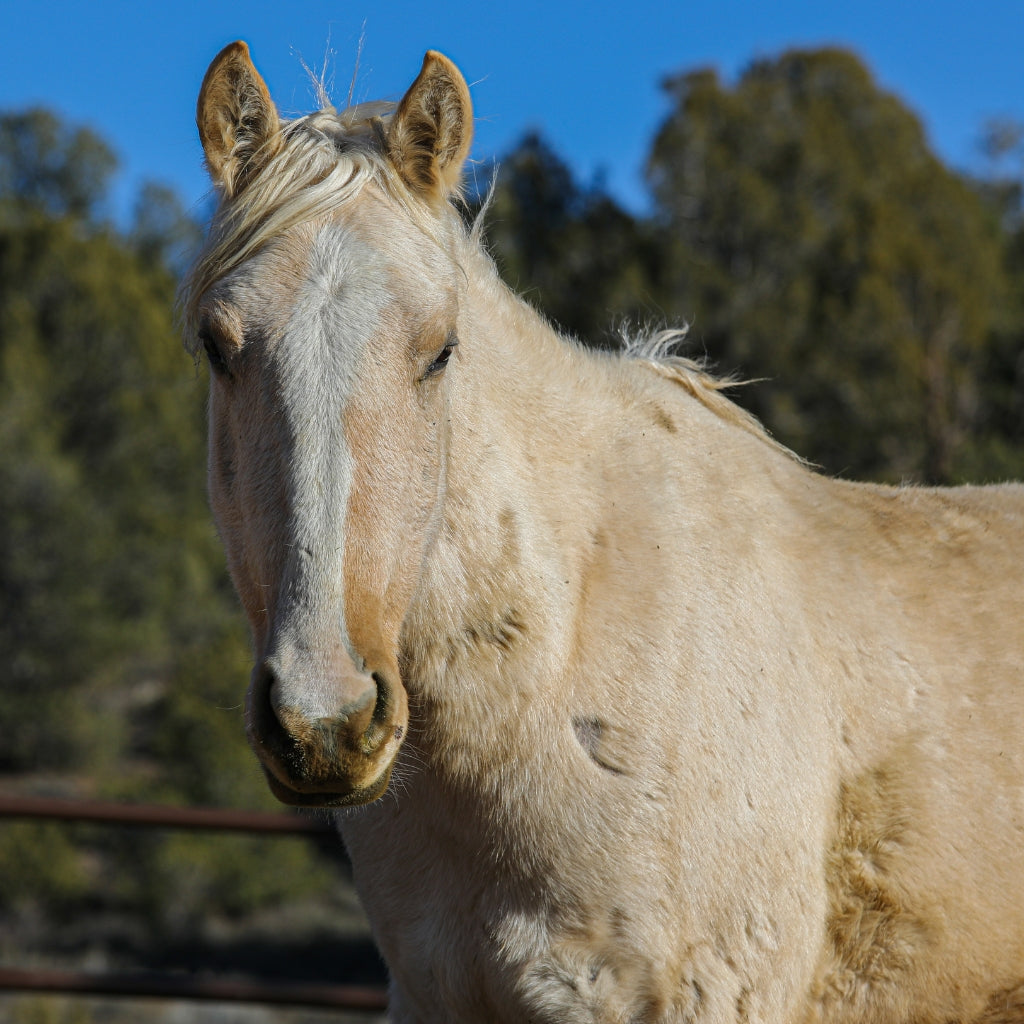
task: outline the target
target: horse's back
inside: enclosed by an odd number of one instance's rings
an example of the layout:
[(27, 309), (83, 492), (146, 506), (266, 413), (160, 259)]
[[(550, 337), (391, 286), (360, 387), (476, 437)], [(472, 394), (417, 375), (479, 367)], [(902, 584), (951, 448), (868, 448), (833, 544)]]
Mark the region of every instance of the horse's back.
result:
[(839, 638), (855, 668), (845, 695), (838, 736), (843, 767), (837, 802), (835, 835), (827, 859), (830, 940), (816, 990), (824, 1018), (957, 1020), (993, 1019), (997, 1002), (1020, 1006), (1013, 993), (1024, 979), (1024, 717), (1024, 488), (1014, 485), (944, 489), (886, 488), (832, 483), (839, 505), (831, 505), (825, 535), (842, 550), (836, 560), (848, 565), (846, 588), (830, 579), (832, 609), (859, 624), (864, 634)]
[[(722, 885), (709, 866), (748, 846), (760, 852), (732, 870), (746, 882), (712, 902), (724, 918), (760, 904), (782, 934), (821, 937), (801, 1013), (811, 1021), (980, 1020), (990, 1001), (1024, 981), (1024, 567), (1024, 486), (939, 489), (855, 484), (823, 478), (749, 429), (741, 430), (671, 380), (642, 375), (616, 421), (619, 435), (643, 439), (634, 461), (618, 457), (626, 443), (611, 445), (581, 577), (588, 581), (578, 677), (609, 724), (595, 745), (603, 763), (621, 765), (676, 797), (674, 825), (641, 821), (644, 803), (616, 812), (664, 845), (677, 834), (679, 861), (698, 864), (682, 902)], [(725, 941), (745, 971), (779, 972), (739, 934)], [(788, 868), (766, 886), (765, 859)], [(633, 697), (639, 679), (651, 680), (640, 709)], [(703, 856), (689, 846), (698, 836)]]

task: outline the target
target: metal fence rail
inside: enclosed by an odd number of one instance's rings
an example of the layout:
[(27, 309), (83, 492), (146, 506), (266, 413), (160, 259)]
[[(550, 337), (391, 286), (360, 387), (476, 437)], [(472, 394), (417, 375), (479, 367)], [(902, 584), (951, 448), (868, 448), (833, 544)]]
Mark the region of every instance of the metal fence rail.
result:
[(272, 984), (246, 980), (187, 977), (154, 973), (95, 973), (63, 970), (0, 968), (0, 989), (53, 994), (173, 999), (281, 1005), (352, 1010), (385, 1011), (388, 998), (383, 990), (370, 987), (321, 985), (278, 982)]
[[(155, 972), (133, 972), (99, 973), (31, 968), (0, 968), (0, 990), (87, 996), (105, 996), (235, 1002), (383, 1012), (387, 1006), (386, 990), (368, 986), (310, 984), (201, 977)], [(131, 826), (237, 831), (270, 835), (321, 835), (335, 832), (332, 825), (324, 819), (298, 814), (241, 811), (217, 808), (196, 808), (0, 795), (0, 818), (35, 819)]]
[(141, 804), (126, 804), (98, 801), (0, 795), (0, 816), (28, 819), (43, 819), (152, 827), (164, 827), (209, 830), (239, 831), (270, 834), (319, 834), (334, 833), (334, 828), (327, 820), (295, 813), (253, 812), (222, 808), (194, 807)]

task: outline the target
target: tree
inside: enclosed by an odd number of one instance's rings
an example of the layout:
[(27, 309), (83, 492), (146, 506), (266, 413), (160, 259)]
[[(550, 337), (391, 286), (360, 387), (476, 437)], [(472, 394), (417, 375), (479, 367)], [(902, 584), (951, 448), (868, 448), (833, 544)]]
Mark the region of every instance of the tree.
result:
[[(124, 234), (100, 219), (114, 157), (94, 135), (64, 126), (50, 113), (0, 114), (0, 523), (0, 773), (6, 786), (45, 784), (84, 795), (242, 806), (275, 806), (245, 742), (242, 706), (251, 657), (205, 501), (204, 384), (183, 349), (173, 319), (176, 251), (198, 234), (171, 193), (154, 186), (143, 191), (132, 230)], [(87, 899), (88, 863), (103, 865), (109, 898), (148, 909), (151, 935), (161, 921), (173, 928), (208, 913), (241, 911), (258, 898), (303, 894), (325, 881), (325, 870), (303, 846), (286, 852), (294, 873), (269, 876), (261, 870), (259, 841), (157, 836), (129, 843), (110, 832), (92, 841), (89, 859), (52, 829), (21, 823), (0, 829), (0, 920), (26, 900), (46, 903), (53, 914)], [(43, 842), (53, 856), (26, 861), (24, 850)]]
[(539, 135), (531, 132), (501, 163), (491, 203), (486, 215), (486, 237), (505, 279), (517, 290), (521, 290), (564, 331), (595, 346), (616, 345), (615, 327), (624, 322), (644, 322), (653, 316), (650, 283), (651, 267), (657, 257), (653, 235), (645, 224), (624, 211), (601, 187), (581, 188), (568, 167)]
[(169, 188), (156, 182), (147, 182), (142, 187), (134, 208), (130, 239), (137, 253), (147, 264), (168, 267), (177, 279), (182, 275), (202, 241), (202, 229), (186, 212), (179, 197)]
[(26, 111), (9, 113), (0, 118), (0, 214), (35, 212), (54, 217), (70, 216), (82, 220), (93, 220), (117, 164), (116, 158), (107, 145), (90, 130), (66, 126), (50, 111), (34, 107)]
[(756, 61), (730, 90), (709, 70), (680, 75), (665, 83), (674, 107), (654, 140), (648, 170), (662, 232), (665, 267), (662, 296), (666, 307), (693, 320), (693, 335), (721, 366), (770, 383), (745, 390), (744, 397), (782, 440), (831, 471), (884, 478), (950, 482), (960, 477), (979, 400), (975, 385), (994, 310), (1003, 294), (997, 223), (968, 183), (945, 168), (930, 151), (918, 120), (894, 97), (879, 89), (864, 66), (847, 51), (792, 51), (777, 59)]
[(1024, 125), (1009, 120), (995, 120), (986, 125), (981, 147), (989, 165), (985, 177), (974, 183), (975, 189), (988, 205), (1001, 227), (1001, 252), (1003, 273), (1007, 283), (1003, 299), (993, 313), (992, 326), (978, 383), (982, 400), (979, 404), (980, 438), (973, 448), (973, 476), (984, 479), (1024, 478)]

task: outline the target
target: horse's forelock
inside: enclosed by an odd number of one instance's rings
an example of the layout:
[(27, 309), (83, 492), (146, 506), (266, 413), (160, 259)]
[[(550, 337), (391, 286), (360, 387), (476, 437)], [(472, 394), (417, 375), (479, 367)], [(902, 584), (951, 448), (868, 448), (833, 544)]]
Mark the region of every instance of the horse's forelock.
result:
[(283, 124), (284, 145), (249, 184), (233, 199), (222, 197), (213, 218), (206, 243), (180, 285), (178, 304), (186, 347), (194, 356), (198, 355), (199, 300), (214, 283), (292, 227), (331, 214), (361, 191), (366, 183), (374, 181), (399, 202), (421, 230), (439, 242), (436, 216), (412, 195), (386, 156), (383, 131), (395, 105), (387, 102), (369, 102), (337, 111), (330, 106)]

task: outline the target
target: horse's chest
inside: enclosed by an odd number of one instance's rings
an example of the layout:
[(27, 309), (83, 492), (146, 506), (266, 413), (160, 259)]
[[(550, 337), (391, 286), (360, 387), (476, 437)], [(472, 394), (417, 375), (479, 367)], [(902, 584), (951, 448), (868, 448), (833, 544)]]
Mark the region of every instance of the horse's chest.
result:
[[(540, 913), (503, 912), (497, 907), (452, 921), (450, 906), (447, 912), (423, 917), (404, 926), (389, 958), (398, 994), (395, 1022), (461, 1024), (486, 1020), (499, 1024), (599, 1024), (632, 1020), (653, 1022), (684, 1020), (677, 1005), (671, 1007), (659, 996), (660, 980), (653, 960), (624, 949), (618, 954), (588, 944), (578, 936), (555, 935)], [(697, 997), (691, 988), (686, 997), (690, 1012)]]
[[(767, 1004), (786, 1001), (796, 979), (770, 981), (768, 993), (760, 992), (760, 981), (778, 974), (778, 933), (807, 937), (807, 929), (777, 914), (777, 886), (754, 890), (737, 906), (736, 884), (726, 888), (714, 871), (680, 873), (679, 863), (697, 863), (697, 858), (666, 847), (667, 839), (637, 818), (618, 819), (619, 829), (588, 828), (572, 814), (582, 802), (580, 796), (528, 832), (521, 820), (506, 821), (502, 829), (470, 802), (458, 804), (458, 813), (440, 806), (420, 774), (403, 802), (383, 801), (354, 813), (343, 826), (362, 898), (393, 979), (395, 1024), (426, 1024), (431, 1021), (557, 1024), (640, 1021), (651, 1024), (771, 1019)], [(652, 839), (647, 856), (640, 856), (635, 844), (644, 834)], [(704, 857), (713, 868), (725, 858)]]
[(378, 864), (370, 880), (357, 870), (360, 892), (391, 975), (398, 1007), (391, 1007), (394, 1022), (478, 1022), (485, 1019), (495, 1023), (546, 1019), (531, 1014), (522, 999), (523, 980), (534, 964), (544, 959), (550, 941), (543, 910), (524, 907), (507, 894), (499, 895), (493, 878), (481, 876), (476, 866), (440, 858), (425, 862), (409, 873), (419, 878), (413, 892), (411, 879)]
[(481, 865), (438, 860), (419, 865), (414, 899), (404, 901), (396, 895), (412, 889), (408, 872), (404, 880), (377, 863), (373, 878), (360, 887), (393, 980), (393, 1024), (476, 1024), (483, 1019), (498, 1024), (600, 1024), (629, 1021), (665, 1024), (687, 1020), (728, 1021), (733, 1017), (715, 1011), (714, 998), (735, 988), (735, 980), (714, 952), (697, 950), (687, 964), (670, 963), (668, 936), (634, 925), (627, 934), (611, 934), (605, 913), (595, 910), (588, 930), (585, 908), (552, 906), (550, 890), (527, 894)]

